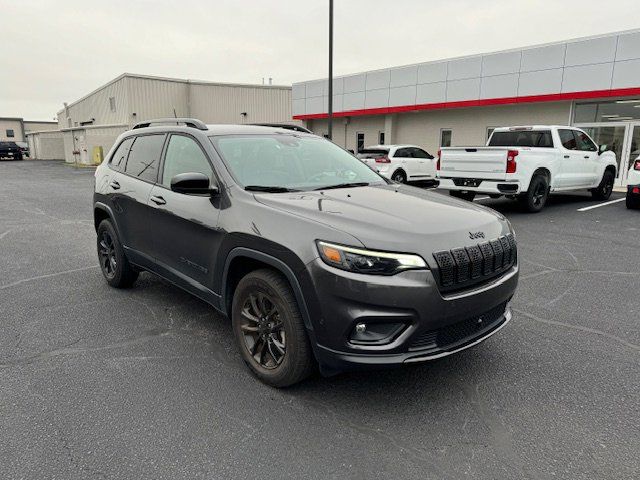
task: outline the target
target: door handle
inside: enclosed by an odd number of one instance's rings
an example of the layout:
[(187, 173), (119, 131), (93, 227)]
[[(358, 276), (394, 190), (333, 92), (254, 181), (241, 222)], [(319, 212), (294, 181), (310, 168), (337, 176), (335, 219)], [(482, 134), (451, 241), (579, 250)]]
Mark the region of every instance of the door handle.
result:
[(153, 202), (158, 205), (162, 205), (166, 204), (166, 200), (161, 196), (153, 196), (149, 199)]
[(119, 190), (120, 189), (120, 185), (116, 180), (112, 180), (110, 184), (110, 187), (115, 190)]
[(565, 160), (566, 159), (570, 158), (570, 155), (564, 155)]
[(584, 156), (585, 159), (589, 159), (591, 157), (587, 155)]

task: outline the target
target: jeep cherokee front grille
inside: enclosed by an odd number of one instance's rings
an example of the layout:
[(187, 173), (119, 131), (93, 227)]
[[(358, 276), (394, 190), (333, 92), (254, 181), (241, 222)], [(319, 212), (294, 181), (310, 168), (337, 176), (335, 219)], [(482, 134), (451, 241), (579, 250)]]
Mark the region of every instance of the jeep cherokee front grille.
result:
[(517, 248), (514, 236), (510, 234), (492, 240), (464, 248), (459, 248), (448, 251), (440, 251), (433, 254), (437, 267), (435, 274), (441, 290), (447, 292), (459, 290), (480, 284), (497, 276), (509, 269), (517, 262)]

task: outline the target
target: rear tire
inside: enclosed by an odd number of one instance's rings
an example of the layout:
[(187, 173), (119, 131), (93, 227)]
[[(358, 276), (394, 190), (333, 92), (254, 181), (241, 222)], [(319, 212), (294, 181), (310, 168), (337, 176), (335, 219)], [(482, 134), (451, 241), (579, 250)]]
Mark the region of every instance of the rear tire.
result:
[(591, 190), (592, 195), (594, 199), (599, 200), (608, 200), (612, 194), (615, 177), (613, 173), (609, 170), (604, 172), (601, 182), (596, 188)]
[(537, 213), (543, 209), (548, 198), (549, 192), (549, 184), (546, 176), (542, 175), (535, 175), (532, 179), (527, 192), (524, 193), (520, 198), (521, 204), (524, 210), (530, 213)]
[(476, 195), (476, 193), (475, 192), (463, 191), (456, 191), (452, 190), (449, 192), (451, 196), (465, 200), (471, 202), (473, 201)]
[(262, 269), (251, 272), (241, 279), (234, 293), (232, 307), (232, 327), (242, 358), (252, 372), (263, 382), (274, 387), (286, 387), (299, 382), (308, 377), (315, 370), (315, 362), (306, 329), (297, 302), (289, 284), (284, 277), (277, 272), (269, 269)]
[(109, 219), (105, 219), (100, 222), (97, 232), (97, 246), (98, 256), (102, 273), (109, 285), (116, 288), (128, 288), (132, 286), (137, 279), (139, 274), (131, 265), (127, 259), (114, 227)]
[(404, 171), (400, 170), (396, 170), (393, 174), (391, 178), (394, 181), (398, 183), (406, 184), (407, 182), (407, 177)]

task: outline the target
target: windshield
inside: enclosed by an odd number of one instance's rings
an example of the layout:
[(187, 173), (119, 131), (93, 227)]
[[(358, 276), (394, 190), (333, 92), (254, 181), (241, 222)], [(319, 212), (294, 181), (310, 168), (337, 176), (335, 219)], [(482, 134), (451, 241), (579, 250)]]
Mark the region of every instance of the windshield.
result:
[(329, 141), (318, 137), (300, 137), (292, 135), (274, 134), (276, 135), (239, 135), (211, 137), (212, 142), (220, 154), (231, 174), (241, 186), (249, 190), (261, 190), (275, 192), (279, 189), (283, 191), (310, 190), (388, 183), (384, 179), (359, 160)]

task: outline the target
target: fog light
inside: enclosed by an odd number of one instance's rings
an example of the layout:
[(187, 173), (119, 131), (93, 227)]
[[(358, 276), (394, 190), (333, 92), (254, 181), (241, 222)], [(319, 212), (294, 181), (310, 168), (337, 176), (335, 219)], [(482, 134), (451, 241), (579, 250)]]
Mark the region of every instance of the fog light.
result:
[(391, 343), (406, 327), (406, 323), (365, 323), (361, 322), (356, 324), (353, 329), (350, 338), (350, 342), (354, 344), (364, 345), (368, 344), (373, 345), (381, 345)]

